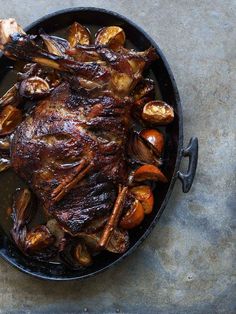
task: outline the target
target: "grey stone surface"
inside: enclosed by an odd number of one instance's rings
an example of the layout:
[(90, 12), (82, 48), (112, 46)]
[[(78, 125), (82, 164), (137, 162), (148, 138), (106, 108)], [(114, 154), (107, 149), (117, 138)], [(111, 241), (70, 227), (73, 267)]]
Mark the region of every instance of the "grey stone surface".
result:
[(236, 155), (236, 93), (235, 89), (236, 73), (236, 51), (235, 46), (236, 0), (206, 0), (98, 1), (52, 1), (0, 0), (0, 17), (15, 17), (24, 26), (47, 13), (67, 7), (80, 6), (96, 6), (111, 9), (125, 15), (140, 25), (159, 43), (173, 70), (183, 103), (185, 145), (191, 136), (198, 136), (200, 144), (198, 171), (192, 190), (186, 195), (182, 195), (180, 183), (176, 184), (171, 200), (159, 223), (151, 235), (135, 253), (118, 266), (96, 277), (85, 281), (61, 283), (45, 282), (30, 278), (12, 268), (4, 262), (0, 260), (0, 313), (83, 313), (85, 308), (91, 313), (166, 313), (236, 313), (236, 271), (235, 267), (236, 249), (235, 219), (236, 201), (235, 163)]

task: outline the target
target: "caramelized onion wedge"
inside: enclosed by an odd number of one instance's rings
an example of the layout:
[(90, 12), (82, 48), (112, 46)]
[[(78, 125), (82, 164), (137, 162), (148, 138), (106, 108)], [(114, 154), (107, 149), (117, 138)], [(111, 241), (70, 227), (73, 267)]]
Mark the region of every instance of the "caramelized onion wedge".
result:
[(64, 237), (65, 233), (64, 231), (59, 224), (55, 219), (50, 219), (49, 221), (48, 219), (46, 226), (50, 232), (55, 238), (55, 245), (58, 246), (59, 246), (61, 242)]
[(64, 56), (65, 54), (65, 52), (69, 47), (70, 46), (67, 40), (63, 39), (59, 37), (54, 36), (50, 36), (46, 34), (42, 34), (40, 35), (43, 40), (45, 45), (47, 48), (48, 52), (58, 56)]
[(147, 164), (145, 164), (137, 169), (134, 173), (133, 177), (135, 182), (141, 182), (146, 180), (159, 181), (166, 183), (168, 181), (164, 174), (162, 173), (160, 169), (153, 165)]
[(19, 106), (20, 100), (18, 89), (18, 84), (16, 84), (8, 90), (0, 99), (0, 106), (5, 107), (3, 106), (11, 105), (15, 107)]
[(75, 47), (77, 44), (84, 45), (89, 45), (91, 41), (91, 35), (89, 30), (88, 29), (77, 22), (75, 22), (70, 26), (69, 31), (68, 40), (70, 44), (71, 47)]
[(159, 154), (162, 154), (164, 149), (164, 136), (160, 131), (153, 129), (145, 129), (140, 132), (140, 136), (144, 139), (151, 144), (152, 144)]
[(43, 79), (37, 76), (36, 76), (29, 78), (22, 81), (19, 89), (20, 95), (26, 98), (35, 99), (48, 95), (50, 91), (50, 89), (49, 85), (46, 80)]
[(0, 140), (0, 150), (9, 150), (10, 148), (10, 140), (7, 138), (3, 138), (1, 139)]
[(29, 252), (35, 252), (40, 251), (48, 247), (54, 243), (55, 239), (46, 226), (42, 225), (41, 225), (34, 228), (30, 231), (27, 233), (25, 243), (25, 250)]
[(143, 221), (144, 217), (144, 210), (142, 204), (137, 200), (136, 199), (131, 208), (122, 218), (120, 222), (119, 226), (124, 229), (132, 229), (135, 227), (136, 227)]
[(13, 217), (14, 225), (18, 225), (18, 226), (26, 224), (31, 220), (32, 216), (32, 212), (30, 204), (31, 202), (31, 193), (29, 189), (25, 188), (24, 189), (18, 190), (14, 196), (13, 205)]
[(84, 243), (80, 243), (76, 245), (74, 252), (74, 256), (76, 260), (81, 266), (85, 266), (86, 267), (92, 264), (92, 258), (90, 254), (87, 249), (86, 245)]
[(0, 115), (0, 136), (7, 135), (13, 132), (16, 127), (21, 123), (22, 119), (22, 114), (20, 110), (10, 105), (6, 106), (6, 108), (5, 106)]
[(127, 231), (116, 228), (117, 229), (114, 229), (113, 233), (105, 249), (110, 252), (120, 254), (124, 253), (128, 249), (129, 245), (129, 236)]
[(133, 96), (135, 101), (142, 99), (144, 97), (150, 97), (152, 98), (155, 94), (155, 85), (153, 80), (149, 79), (144, 79), (138, 83), (134, 89), (132, 93)]
[(165, 125), (173, 121), (174, 117), (174, 112), (173, 108), (163, 101), (150, 101), (145, 105), (143, 109), (142, 116), (143, 120), (159, 125)]
[(126, 37), (124, 32), (123, 29), (117, 26), (108, 26), (110, 27), (106, 27), (102, 28), (97, 32), (95, 42), (96, 45), (106, 45), (110, 47), (111, 49), (115, 49), (121, 46), (124, 46), (125, 41)]
[(2, 172), (10, 168), (11, 164), (10, 160), (5, 158), (0, 158), (0, 172)]
[(148, 214), (152, 212), (154, 203), (154, 197), (151, 189), (150, 186), (145, 185), (142, 185), (134, 187), (131, 189), (131, 193), (135, 196), (135, 198), (141, 202), (143, 209), (145, 214)]
[(131, 137), (129, 142), (128, 149), (128, 153), (131, 158), (136, 161), (139, 161), (145, 163), (156, 164), (160, 164), (160, 160), (157, 157), (154, 150), (150, 147), (148, 147), (152, 145), (148, 145), (142, 137), (136, 133), (134, 133)]

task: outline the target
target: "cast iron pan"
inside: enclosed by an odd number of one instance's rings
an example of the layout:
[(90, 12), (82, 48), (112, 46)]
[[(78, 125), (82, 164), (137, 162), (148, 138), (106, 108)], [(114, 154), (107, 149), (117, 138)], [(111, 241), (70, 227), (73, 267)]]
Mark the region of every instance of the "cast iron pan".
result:
[[(0, 256), (18, 269), (26, 273), (43, 279), (56, 280), (65, 280), (80, 279), (96, 275), (100, 272), (105, 270), (122, 260), (137, 248), (150, 233), (156, 224), (165, 208), (177, 178), (182, 180), (183, 192), (188, 192), (192, 184), (196, 170), (198, 154), (198, 142), (197, 138), (191, 138), (189, 145), (185, 150), (183, 147), (183, 123), (181, 103), (175, 81), (173, 75), (165, 58), (157, 44), (139, 27), (126, 18), (116, 13), (102, 9), (94, 8), (74, 8), (61, 11), (45, 16), (25, 28), (26, 31), (35, 35), (41, 27), (48, 33), (53, 34), (61, 34), (71, 24), (75, 21), (87, 26), (94, 32), (101, 27), (105, 26), (116, 25), (121, 26), (125, 31), (128, 41), (128, 46), (133, 47), (141, 51), (153, 46), (156, 50), (160, 58), (153, 64), (147, 75), (152, 77), (157, 82), (157, 97), (161, 98), (172, 106), (175, 111), (175, 121), (165, 128), (166, 138), (165, 167), (164, 171), (169, 175), (169, 184), (160, 186), (157, 185), (154, 191), (155, 197), (155, 206), (152, 214), (147, 216), (141, 226), (130, 232), (130, 247), (128, 251), (120, 255), (104, 252), (98, 255), (95, 259), (93, 265), (88, 268), (74, 271), (67, 268), (62, 264), (33, 261), (29, 258), (21, 254), (12, 242), (4, 226), (4, 219), (0, 220)], [(8, 87), (13, 84), (15, 80), (14, 75), (9, 76), (9, 72), (13, 63), (3, 56), (0, 59), (0, 69), (1, 73), (0, 82), (0, 86), (4, 85), (6, 75), (11, 78), (7, 81)], [(186, 174), (179, 171), (181, 159), (187, 156), (189, 157), (189, 166)], [(0, 184), (0, 192), (3, 197), (11, 198), (1, 186), (8, 184), (9, 177), (4, 177), (1, 173), (0, 182), (8, 179), (4, 184)]]

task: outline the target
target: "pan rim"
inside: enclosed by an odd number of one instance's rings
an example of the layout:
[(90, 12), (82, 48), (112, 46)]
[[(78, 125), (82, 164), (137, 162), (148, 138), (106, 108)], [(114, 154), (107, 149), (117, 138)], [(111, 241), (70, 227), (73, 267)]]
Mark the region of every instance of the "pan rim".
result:
[(116, 260), (100, 269), (84, 275), (67, 277), (60, 277), (38, 274), (33, 271), (28, 270), (11, 259), (4, 251), (4, 249), (0, 248), (0, 257), (14, 267), (24, 273), (36, 278), (53, 281), (61, 281), (82, 280), (99, 274), (119, 263), (137, 249), (148, 236), (156, 225), (162, 214), (170, 198), (176, 180), (182, 157), (183, 141), (183, 123), (182, 106), (176, 82), (173, 74), (167, 61), (158, 44), (138, 25), (126, 17), (113, 11), (96, 7), (74, 7), (56, 11), (45, 15), (31, 23), (24, 28), (26, 32), (41, 23), (53, 17), (74, 12), (74, 13), (84, 11), (100, 12), (108, 14), (112, 16), (117, 17), (138, 30), (143, 36), (147, 38), (158, 53), (168, 74), (168, 77), (171, 83), (172, 88), (178, 112), (178, 128), (179, 132), (177, 148), (177, 154), (173, 173), (167, 192), (158, 212), (142, 236), (138, 239), (136, 243), (118, 258)]

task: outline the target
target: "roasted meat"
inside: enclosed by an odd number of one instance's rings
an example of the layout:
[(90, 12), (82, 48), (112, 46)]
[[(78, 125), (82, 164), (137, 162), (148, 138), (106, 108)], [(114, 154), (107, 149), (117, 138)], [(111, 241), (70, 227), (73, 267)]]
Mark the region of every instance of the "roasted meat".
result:
[[(89, 266), (92, 261), (90, 253), (103, 248), (116, 253), (123, 253), (128, 248), (128, 233), (126, 229), (131, 229), (139, 225), (147, 214), (153, 210), (154, 199), (148, 180), (166, 182), (166, 178), (159, 168), (162, 164), (161, 157), (163, 148), (159, 149), (161, 139), (164, 147), (164, 136), (158, 131), (145, 129), (140, 134), (134, 130), (135, 123), (147, 124), (149, 120), (153, 124), (167, 123), (173, 121), (166, 118), (165, 111), (161, 120), (155, 116), (155, 108), (147, 114), (146, 102), (154, 104), (162, 102), (154, 101), (155, 94), (154, 81), (142, 78), (143, 72), (157, 56), (153, 47), (141, 52), (124, 48), (125, 32), (119, 27), (107, 27), (99, 31), (93, 44), (89, 30), (76, 22), (70, 27), (68, 40), (46, 34), (42, 29), (39, 35), (26, 35), (14, 20), (6, 22), (0, 20), (0, 44), (0, 48), (7, 57), (27, 63), (18, 76), (18, 82), (0, 100), (2, 108), (0, 115), (1, 136), (10, 136), (2, 141), (9, 144), (0, 146), (0, 150), (8, 150), (8, 163), (6, 168), (11, 166), (20, 177), (26, 181), (44, 210), (48, 218), (46, 223), (29, 230), (27, 215), (30, 210), (25, 198), (28, 194), (21, 193), (17, 204), (13, 203), (14, 223), (12, 235), (15, 242), (23, 253), (41, 258), (54, 256), (56, 251), (67, 264), (74, 260), (75, 265)], [(6, 115), (9, 109), (16, 114)], [(13, 31), (8, 28), (11, 24)], [(143, 182), (140, 186), (136, 182)]]
[(16, 172), (29, 183), (47, 211), (58, 219), (69, 232), (76, 234), (88, 222), (95, 217), (103, 215), (110, 211), (113, 205), (116, 192), (116, 186), (120, 183), (124, 184), (127, 178), (125, 155), (124, 151), (127, 131), (129, 126), (129, 110), (130, 104), (121, 100), (114, 95), (103, 95), (92, 98), (84, 97), (70, 89), (69, 83), (64, 82), (54, 90), (50, 97), (40, 102), (34, 110), (23, 122), (14, 134), (11, 151), (12, 165)]

